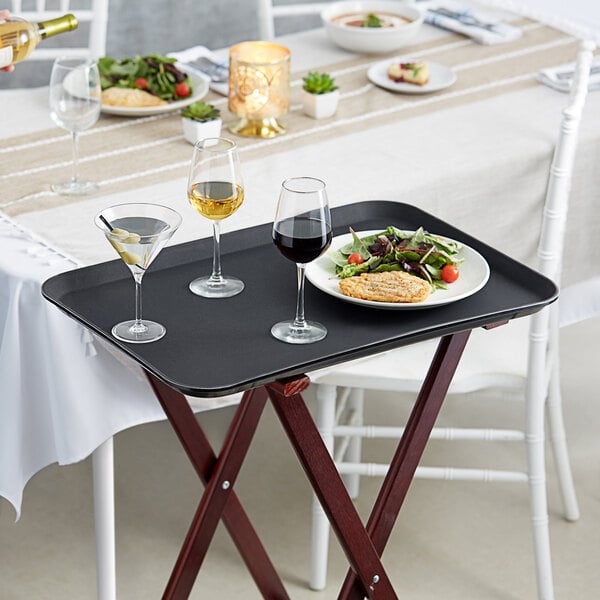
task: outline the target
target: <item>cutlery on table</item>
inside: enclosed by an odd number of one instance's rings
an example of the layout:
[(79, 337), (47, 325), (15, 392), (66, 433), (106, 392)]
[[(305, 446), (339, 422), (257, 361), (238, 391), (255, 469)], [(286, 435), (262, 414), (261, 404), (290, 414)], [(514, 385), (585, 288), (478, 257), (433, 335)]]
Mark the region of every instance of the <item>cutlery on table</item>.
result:
[(217, 83), (221, 83), (227, 81), (229, 76), (227, 65), (214, 60), (206, 56), (201, 56), (187, 63), (192, 67), (200, 71), (209, 76), (212, 82)]
[[(554, 74), (554, 77), (559, 80), (565, 80), (572, 79), (574, 75), (574, 70), (567, 70), (565, 71), (558, 72)], [(594, 66), (590, 69), (590, 75), (600, 74), (600, 65)]]
[(454, 19), (466, 25), (476, 27), (490, 31), (496, 32), (497, 23), (491, 23), (482, 21), (468, 12), (453, 11), (442, 7), (437, 8), (429, 8), (428, 11), (432, 14)]

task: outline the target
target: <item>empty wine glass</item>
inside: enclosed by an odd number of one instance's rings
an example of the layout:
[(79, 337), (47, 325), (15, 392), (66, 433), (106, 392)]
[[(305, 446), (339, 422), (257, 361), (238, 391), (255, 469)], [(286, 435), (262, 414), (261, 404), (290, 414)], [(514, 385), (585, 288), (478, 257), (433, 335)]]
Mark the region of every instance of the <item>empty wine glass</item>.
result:
[(101, 98), (100, 77), (96, 63), (92, 60), (84, 58), (77, 58), (59, 57), (54, 61), (50, 81), (50, 90), (49, 101), (52, 120), (60, 127), (72, 133), (73, 161), (73, 167), (72, 178), (66, 182), (52, 185), (51, 189), (61, 195), (83, 195), (92, 193), (97, 190), (97, 184), (87, 181), (83, 181), (79, 178), (78, 155), (78, 148), (79, 132), (88, 129), (98, 120), (101, 107)]
[(274, 337), (287, 343), (300, 344), (312, 343), (323, 339), (327, 333), (325, 326), (317, 322), (304, 320), (304, 285), (306, 264), (318, 258), (330, 245), (332, 238), (331, 220), (325, 182), (311, 177), (295, 177), (283, 182), (277, 206), (272, 235), (274, 243), (283, 255), (297, 264), (298, 280), (296, 315), (295, 319), (276, 323), (270, 330)]
[(244, 290), (244, 284), (239, 278), (222, 276), (220, 254), (220, 221), (230, 216), (240, 207), (244, 199), (244, 192), (238, 155), (236, 145), (233, 141), (223, 138), (209, 138), (198, 141), (195, 145), (192, 159), (187, 191), (189, 200), (193, 208), (203, 216), (213, 221), (213, 238), (214, 242), (213, 259), (213, 267), (211, 275), (195, 279), (189, 285), (190, 290), (197, 295), (210, 298), (222, 298), (234, 296)]
[(102, 210), (95, 218), (95, 223), (102, 231), (110, 243), (130, 270), (135, 282), (135, 319), (118, 323), (110, 330), (113, 336), (122, 341), (134, 343), (146, 343), (160, 339), (165, 335), (166, 329), (162, 324), (142, 319), (142, 293), (141, 289), (142, 279), (149, 266), (180, 225), (181, 217), (177, 212), (164, 206), (140, 203), (132, 203), (113, 206)]

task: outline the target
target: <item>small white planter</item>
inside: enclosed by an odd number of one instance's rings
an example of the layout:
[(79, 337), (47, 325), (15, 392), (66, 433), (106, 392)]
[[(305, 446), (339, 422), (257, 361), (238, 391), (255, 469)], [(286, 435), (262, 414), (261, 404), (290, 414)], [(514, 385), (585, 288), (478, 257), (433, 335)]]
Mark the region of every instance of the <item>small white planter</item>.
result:
[(337, 109), (340, 94), (338, 90), (324, 94), (312, 94), (302, 89), (301, 97), (304, 113), (312, 118), (319, 119), (328, 118), (334, 115)]
[(218, 137), (220, 136), (222, 125), (222, 119), (220, 118), (209, 121), (200, 122), (186, 117), (182, 117), (182, 121), (184, 137), (189, 143), (194, 144), (199, 140), (207, 138)]

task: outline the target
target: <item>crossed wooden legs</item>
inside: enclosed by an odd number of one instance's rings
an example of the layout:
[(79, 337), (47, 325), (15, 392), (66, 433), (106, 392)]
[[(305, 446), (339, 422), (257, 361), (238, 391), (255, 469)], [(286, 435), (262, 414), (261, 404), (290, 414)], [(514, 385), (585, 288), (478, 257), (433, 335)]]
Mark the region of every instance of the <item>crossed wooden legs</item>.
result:
[(263, 387), (245, 393), (233, 419), (219, 457), (215, 455), (185, 396), (149, 374), (149, 380), (171, 423), (199, 476), (206, 486), (202, 499), (198, 507), (163, 596), (163, 600), (180, 600), (188, 598), (219, 521), (222, 517), (225, 525), (264, 598), (271, 600), (290, 600), (283, 585), (233, 489), (234, 484), (265, 405), (267, 396)]
[(270, 600), (285, 600), (289, 598), (275, 570), (233, 490), (234, 484), (256, 429), (268, 395), (312, 486), (326, 513), (351, 566), (339, 596), (340, 599), (396, 600), (397, 596), (383, 567), (380, 559), (438, 414), (469, 335), (468, 331), (442, 338), (397, 449), (366, 527), (362, 523), (301, 396), (310, 383), (306, 375), (278, 381), (245, 393), (233, 419), (218, 457), (214, 453), (184, 396), (149, 374), (151, 384), (182, 444), (206, 488), (191, 525), (163, 596), (163, 600), (182, 600), (188, 597), (218, 523), (222, 519), (264, 598)]

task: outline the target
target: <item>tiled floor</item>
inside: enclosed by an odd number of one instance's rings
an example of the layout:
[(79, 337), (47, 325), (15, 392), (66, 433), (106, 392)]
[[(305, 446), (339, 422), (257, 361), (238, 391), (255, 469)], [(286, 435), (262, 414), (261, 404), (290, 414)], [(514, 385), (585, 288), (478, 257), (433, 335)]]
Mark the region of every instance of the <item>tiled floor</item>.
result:
[[(526, 485), (518, 484), (485, 484), (416, 480), (383, 558), (394, 584), (411, 600), (531, 600), (536, 598)], [(128, 430), (116, 437), (117, 551), (119, 600), (159, 599), (201, 491), (197, 479), (167, 423), (158, 423)], [(90, 460), (68, 467), (49, 467), (34, 477), (26, 489), (21, 521), (14, 523), (14, 512), (5, 500), (0, 500), (0, 595), (3, 600), (90, 600), (95, 598), (95, 568)], [(600, 354), (600, 320), (563, 330), (563, 364), (567, 427), (582, 518), (575, 524), (564, 522), (549, 456), (549, 507), (557, 600), (595, 600), (600, 594), (600, 415), (598, 358)], [(294, 600), (333, 600), (347, 566), (336, 541), (331, 549), (329, 587), (321, 593), (308, 590), (310, 490), (272, 410), (268, 407), (236, 487)], [(252, 600), (260, 597), (223, 528), (219, 529), (191, 597)], [(450, 447), (442, 442), (431, 442), (426, 454), (426, 463), (452, 462), (453, 457), (479, 462), (492, 453), (505, 465), (523, 465), (522, 445), (483, 448), (478, 444)], [(469, 399), (446, 404), (440, 420), (455, 423), (481, 420), (482, 411)], [(485, 413), (509, 425), (519, 423), (521, 404), (486, 402)], [(368, 404), (369, 410), (387, 416), (404, 411), (406, 403), (387, 398)], [(218, 443), (230, 411), (226, 409), (202, 416)], [(380, 480), (365, 480), (357, 503), (360, 513), (367, 514)], [(387, 456), (389, 443), (372, 444), (368, 450), (372, 460)]]

